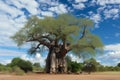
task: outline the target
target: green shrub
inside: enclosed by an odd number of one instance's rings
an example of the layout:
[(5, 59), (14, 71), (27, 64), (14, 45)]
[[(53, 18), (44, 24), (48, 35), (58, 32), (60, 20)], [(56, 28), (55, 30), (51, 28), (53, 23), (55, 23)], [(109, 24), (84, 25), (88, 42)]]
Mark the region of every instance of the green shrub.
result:
[(3, 73), (11, 73), (12, 72), (12, 68), (10, 67), (8, 67), (4, 65), (0, 65), (0, 72)]
[(40, 63), (34, 63), (33, 66), (33, 72), (40, 71), (44, 71), (44, 68), (41, 67)]
[(14, 58), (11, 63), (10, 66), (12, 67), (17, 66), (25, 72), (28, 73), (26, 72), (32, 71), (32, 63), (30, 61), (26, 61), (19, 58)]
[(13, 68), (13, 72), (17, 75), (24, 75), (25, 74), (24, 71), (17, 66), (14, 66)]
[(79, 72), (81, 71), (81, 67), (80, 63), (74, 62), (71, 63), (71, 69), (72, 67), (71, 72), (76, 72), (74, 73)]

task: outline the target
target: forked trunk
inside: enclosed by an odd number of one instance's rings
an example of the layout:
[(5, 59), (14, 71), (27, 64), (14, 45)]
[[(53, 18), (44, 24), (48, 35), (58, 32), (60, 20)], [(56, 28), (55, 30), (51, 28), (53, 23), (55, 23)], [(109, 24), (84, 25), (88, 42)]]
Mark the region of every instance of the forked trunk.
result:
[(67, 66), (66, 61), (64, 56), (60, 56), (62, 55), (59, 50), (61, 50), (61, 49), (54, 47), (50, 49), (46, 60), (46, 72), (49, 73), (66, 73), (67, 71)]

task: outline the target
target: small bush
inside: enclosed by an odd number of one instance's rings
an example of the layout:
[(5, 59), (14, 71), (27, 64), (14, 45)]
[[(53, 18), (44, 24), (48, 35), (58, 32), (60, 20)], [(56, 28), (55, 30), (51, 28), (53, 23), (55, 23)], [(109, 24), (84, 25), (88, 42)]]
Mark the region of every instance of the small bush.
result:
[(17, 66), (14, 66), (13, 68), (13, 72), (17, 75), (24, 75), (26, 73), (24, 71)]
[(0, 66), (0, 72), (3, 73), (11, 73), (12, 71), (11, 67), (4, 66)]
[(14, 67), (15, 66), (17, 66), (21, 69), (25, 71), (23, 72), (27, 72), (25, 73), (32, 71), (32, 63), (30, 61), (26, 61), (22, 59), (18, 58), (14, 58), (11, 63), (10, 65), (9, 63), (9, 66)]

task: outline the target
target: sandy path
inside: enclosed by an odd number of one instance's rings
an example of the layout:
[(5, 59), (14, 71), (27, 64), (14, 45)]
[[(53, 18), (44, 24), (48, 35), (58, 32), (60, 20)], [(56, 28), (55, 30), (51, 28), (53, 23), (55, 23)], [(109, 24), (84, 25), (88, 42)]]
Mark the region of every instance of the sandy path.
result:
[(20, 76), (10, 75), (0, 75), (0, 80), (120, 80), (120, 75), (116, 74), (118, 75), (105, 75), (101, 74), (97, 75), (99, 74), (85, 75), (79, 75), (69, 74), (71, 75), (63, 74), (65, 75), (61, 74), (63, 75), (57, 74), (58, 75), (48, 74), (35, 74), (31, 75)]

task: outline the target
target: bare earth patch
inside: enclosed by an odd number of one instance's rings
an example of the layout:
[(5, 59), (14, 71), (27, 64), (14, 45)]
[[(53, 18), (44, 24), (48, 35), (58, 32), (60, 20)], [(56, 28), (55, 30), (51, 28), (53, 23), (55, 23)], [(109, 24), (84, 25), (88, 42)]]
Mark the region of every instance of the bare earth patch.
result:
[(85, 74), (78, 74), (80, 75), (74, 74), (31, 74), (22, 76), (10, 75), (4, 75), (0, 74), (0, 80), (120, 80), (120, 74), (112, 74), (100, 73), (96, 73), (94, 74), (89, 74), (91, 75)]

